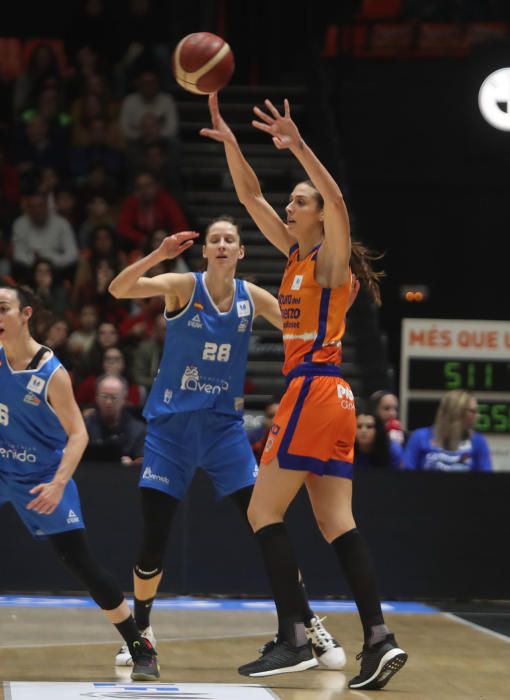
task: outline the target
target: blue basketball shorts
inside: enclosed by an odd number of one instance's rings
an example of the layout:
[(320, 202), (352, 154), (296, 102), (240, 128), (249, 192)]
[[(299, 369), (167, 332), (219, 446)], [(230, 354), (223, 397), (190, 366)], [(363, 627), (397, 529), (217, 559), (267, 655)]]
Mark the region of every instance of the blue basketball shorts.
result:
[(242, 417), (208, 411), (201, 411), (174, 413), (149, 423), (145, 442), (144, 457), (139, 486), (160, 490), (180, 500), (185, 496), (197, 468), (204, 470), (212, 480), (218, 499), (254, 484), (258, 471), (258, 467), (244, 428)]
[(44, 538), (50, 535), (85, 528), (82, 516), (79, 496), (76, 484), (72, 479), (66, 485), (61, 501), (53, 513), (49, 515), (39, 514), (32, 510), (27, 510), (26, 505), (36, 497), (29, 493), (31, 489), (40, 484), (51, 481), (57, 468), (51, 472), (39, 475), (16, 476), (0, 471), (0, 506), (7, 502), (11, 502), (24, 524), (33, 536), (39, 538)]

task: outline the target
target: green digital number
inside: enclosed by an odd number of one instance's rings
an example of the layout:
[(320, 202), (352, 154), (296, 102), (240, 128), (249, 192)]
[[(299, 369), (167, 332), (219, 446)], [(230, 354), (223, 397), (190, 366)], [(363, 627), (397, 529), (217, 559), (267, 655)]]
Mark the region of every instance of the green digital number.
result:
[(462, 376), (460, 370), (460, 363), (455, 361), (445, 362), (444, 369), (444, 375), (446, 380), (446, 388), (450, 390), (457, 389), (462, 386)]
[(491, 424), (490, 406), (488, 404), (480, 403), (478, 405), (478, 414), (475, 426), (475, 430), (482, 432), (487, 432), (490, 430)]
[(508, 406), (505, 404), (495, 404), (491, 406), (492, 426), (492, 430), (495, 432), (506, 432), (510, 429), (510, 424), (508, 410)]

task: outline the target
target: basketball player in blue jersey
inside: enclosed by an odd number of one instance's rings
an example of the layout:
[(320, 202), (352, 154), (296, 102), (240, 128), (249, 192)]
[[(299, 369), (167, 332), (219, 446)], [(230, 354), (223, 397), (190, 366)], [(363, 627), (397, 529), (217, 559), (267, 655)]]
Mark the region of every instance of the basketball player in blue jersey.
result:
[[(206, 232), (202, 253), (208, 264), (206, 273), (170, 273), (149, 277), (143, 275), (163, 260), (174, 258), (192, 245), (198, 233), (184, 232), (167, 237), (157, 249), (123, 270), (110, 284), (109, 290), (116, 298), (144, 298), (164, 294), (167, 327), (164, 348), (159, 370), (144, 409), (144, 415), (148, 423), (140, 485), (144, 527), (142, 547), (134, 569), (135, 619), (143, 636), (155, 643), (150, 621), (150, 612), (163, 572), (163, 559), (174, 514), (191, 483), (196, 468), (200, 467), (208, 473), (219, 497), (229, 496), (236, 504), (245, 519), (258, 468), (243, 425), (244, 384), (250, 331), (254, 317), (260, 315), (281, 330), (282, 322), (277, 300), (271, 294), (255, 285), (235, 278), (236, 267), (244, 252), (237, 226), (230, 217), (221, 217), (211, 223)], [(310, 609), (303, 584), (296, 582), (301, 602), (302, 615), (308, 638), (299, 664), (276, 672), (296, 671), (317, 666), (339, 669), (345, 665), (345, 652)], [(131, 660), (129, 649), (122, 647), (116, 658), (117, 665), (129, 665)], [(273, 641), (265, 645), (263, 654), (275, 646)]]
[(133, 680), (154, 680), (160, 677), (156, 654), (149, 641), (142, 638), (119, 587), (94, 558), (86, 541), (78, 491), (72, 476), (78, 465), (88, 441), (87, 431), (74, 397), (69, 375), (49, 348), (40, 345), (31, 335), (29, 326), (35, 302), (28, 290), (0, 284), (0, 504), (10, 501), (25, 525), (34, 537), (49, 539), (57, 555), (67, 567), (84, 585), (97, 604), (116, 627), (131, 651), (134, 661)]

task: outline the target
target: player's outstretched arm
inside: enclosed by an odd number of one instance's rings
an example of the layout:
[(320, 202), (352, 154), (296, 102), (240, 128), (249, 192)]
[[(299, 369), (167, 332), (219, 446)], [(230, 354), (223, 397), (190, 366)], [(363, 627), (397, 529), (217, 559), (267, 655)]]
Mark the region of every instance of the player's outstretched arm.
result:
[(288, 233), (286, 226), (273, 208), (267, 201), (262, 194), (259, 181), (254, 171), (245, 158), (232, 131), (223, 118), (219, 109), (217, 93), (212, 93), (209, 97), (209, 109), (211, 118), (212, 128), (204, 128), (199, 131), (201, 135), (223, 143), (229, 169), (239, 201), (243, 204), (258, 227), (268, 240), (287, 257), (290, 247), (296, 242)]
[(349, 218), (341, 190), (336, 182), (314, 153), (304, 141), (291, 116), (289, 102), (285, 98), (283, 116), (269, 100), (265, 100), (266, 112), (256, 106), (253, 111), (259, 119), (252, 122), (254, 127), (270, 135), (276, 148), (281, 149), (289, 149), (300, 163), (324, 200), (324, 233), (325, 239), (317, 258), (317, 278), (323, 286), (335, 287), (345, 283), (348, 279), (351, 248)]
[(274, 326), (279, 330), (283, 330), (283, 324), (280, 310), (278, 302), (276, 298), (266, 290), (251, 283), (247, 283), (250, 292), (255, 306), (255, 316), (261, 315)]
[(88, 442), (88, 434), (79, 408), (74, 397), (71, 381), (67, 371), (61, 367), (51, 378), (48, 389), (48, 399), (68, 437), (66, 447), (60, 464), (53, 478), (50, 482), (39, 484), (29, 492), (35, 497), (27, 504), (26, 508), (41, 514), (52, 514), (60, 502), (66, 485), (72, 477), (82, 457)]
[(188, 286), (193, 277), (191, 273), (184, 273), (180, 274), (170, 273), (148, 277), (142, 276), (150, 269), (166, 259), (172, 259), (176, 257), (193, 244), (194, 239), (200, 235), (196, 232), (186, 231), (166, 237), (158, 248), (149, 254), (125, 268), (111, 281), (108, 290), (115, 298), (144, 298), (163, 295), (167, 296), (178, 295), (181, 291), (181, 286)]

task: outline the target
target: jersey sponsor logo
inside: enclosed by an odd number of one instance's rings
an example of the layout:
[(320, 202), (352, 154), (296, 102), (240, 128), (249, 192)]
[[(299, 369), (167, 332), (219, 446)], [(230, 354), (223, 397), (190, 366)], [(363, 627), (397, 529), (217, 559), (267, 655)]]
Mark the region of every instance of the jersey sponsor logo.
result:
[(253, 478), (257, 478), (259, 471), (259, 466), (256, 464), (254, 467), (252, 474)]
[(243, 318), (240, 322), (237, 328), (238, 333), (239, 332), (244, 332), (248, 329), (249, 325), (249, 321), (247, 318)]
[(250, 306), (249, 301), (246, 300), (242, 300), (237, 302), (236, 307), (237, 305), (237, 313), (238, 317), (245, 317), (250, 315)]
[(194, 307), (200, 310), (203, 310), (204, 308), (204, 307), (200, 302), (196, 301), (193, 304)]
[(244, 409), (244, 397), (235, 397), (234, 400), (234, 408), (236, 411), (240, 411)]
[(292, 283), (291, 290), (299, 290), (301, 286), (303, 279), (303, 275), (295, 275)]
[(37, 462), (36, 455), (26, 449), (19, 450), (15, 447), (9, 448), (0, 447), (0, 458), (15, 460), (21, 462), (27, 462), (33, 464)]
[(41, 399), (40, 399), (32, 393), (29, 393), (24, 396), (23, 401), (24, 402), (31, 405), (37, 406), (41, 403)]
[(75, 524), (80, 522), (80, 518), (71, 508), (68, 513), (67, 520), (67, 524)]
[(163, 400), (165, 404), (170, 404), (171, 400), (172, 400), (173, 392), (171, 389), (165, 389), (163, 397)]
[(274, 438), (270, 437), (267, 440), (265, 447), (265, 452), (270, 451), (273, 446), (274, 442)]
[(35, 375), (32, 375), (27, 385), (27, 390), (38, 394), (42, 393), (43, 390), (46, 383), (46, 380), (42, 378)]
[(200, 317), (198, 313), (193, 316), (191, 320), (188, 321), (187, 326), (190, 327), (197, 329), (202, 329), (203, 325)]
[(337, 389), (338, 397), (341, 399), (347, 399), (350, 401), (354, 401), (354, 396), (352, 391), (347, 387), (341, 384), (337, 384)]
[(213, 378), (203, 377), (200, 377), (197, 366), (187, 366), (181, 378), (181, 390), (186, 391), (199, 392), (209, 394), (219, 394), (223, 391), (228, 391), (229, 387), (228, 382), (221, 380), (217, 380)]
[(151, 466), (146, 466), (144, 470), (142, 475), (142, 479), (160, 482), (166, 485), (169, 485), (170, 481), (168, 477), (153, 472)]

